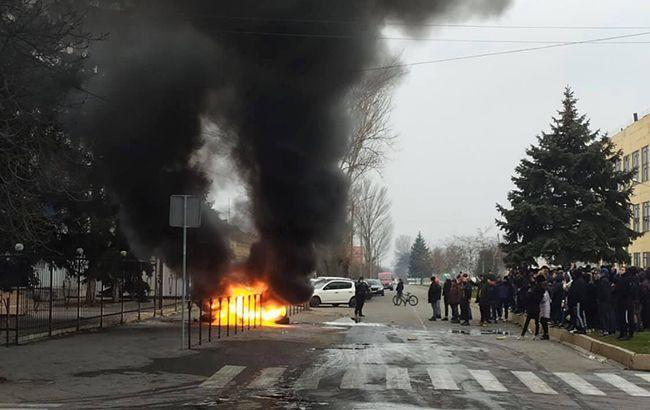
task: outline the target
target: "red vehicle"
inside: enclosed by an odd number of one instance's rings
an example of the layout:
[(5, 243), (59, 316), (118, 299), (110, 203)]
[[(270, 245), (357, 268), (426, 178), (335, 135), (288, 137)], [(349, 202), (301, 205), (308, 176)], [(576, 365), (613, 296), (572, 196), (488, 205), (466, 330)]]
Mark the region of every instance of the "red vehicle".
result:
[(394, 279), (394, 275), (390, 272), (381, 272), (377, 274), (377, 277), (384, 287), (384, 289), (388, 289), (392, 291), (393, 289)]

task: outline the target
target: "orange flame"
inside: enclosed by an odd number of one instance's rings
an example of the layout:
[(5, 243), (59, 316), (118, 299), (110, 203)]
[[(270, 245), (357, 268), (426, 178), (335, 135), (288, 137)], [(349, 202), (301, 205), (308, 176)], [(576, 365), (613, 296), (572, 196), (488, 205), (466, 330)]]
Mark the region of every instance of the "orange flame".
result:
[(258, 282), (252, 285), (236, 284), (228, 284), (224, 296), (213, 299), (212, 306), (212, 319), (213, 325), (248, 326), (276, 326), (276, 321), (286, 316), (286, 307), (279, 302), (273, 300), (269, 300), (266, 283)]

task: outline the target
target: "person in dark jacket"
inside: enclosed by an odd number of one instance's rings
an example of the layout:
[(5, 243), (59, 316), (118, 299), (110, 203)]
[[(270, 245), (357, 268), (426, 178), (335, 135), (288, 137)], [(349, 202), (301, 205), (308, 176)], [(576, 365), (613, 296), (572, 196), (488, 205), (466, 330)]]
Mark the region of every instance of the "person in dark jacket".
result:
[(489, 272), (487, 277), (488, 281), (488, 299), (490, 307), (490, 317), (489, 319), (491, 323), (497, 323), (498, 318), (499, 298), (498, 299), (496, 284), (497, 286), (497, 280), (495, 276), (492, 272)]
[(358, 281), (355, 284), (355, 316), (364, 317), (363, 312), (362, 314), (363, 307), (365, 303), (366, 297), (370, 290), (369, 285), (365, 282), (363, 277), (359, 277)]
[(471, 317), (470, 306), (471, 297), (472, 293), (472, 286), (470, 282), (468, 274), (463, 274), (462, 279), (462, 290), (460, 303), (461, 315), (461, 325), (467, 326), (470, 324), (469, 321)]
[(436, 321), (440, 316), (440, 305), (441, 291), (441, 287), (439, 283), (433, 275), (431, 278), (431, 283), (428, 292), (428, 303), (430, 303), (432, 307), (432, 312), (433, 310), (432, 317), (428, 320), (432, 321)]
[(587, 298), (587, 287), (583, 277), (583, 272), (579, 269), (573, 270), (573, 279), (567, 295), (571, 311), (572, 321), (574, 324), (575, 329), (571, 331), (575, 333), (586, 334), (586, 319), (584, 310), (585, 302)]
[(534, 320), (535, 324), (535, 337), (538, 337), (539, 333), (540, 304), (543, 298), (545, 290), (542, 283), (546, 281), (544, 275), (537, 275), (534, 285), (530, 286), (524, 300), (526, 318), (522, 332), (518, 339), (523, 339), (528, 329), (531, 320)]
[(634, 313), (634, 305), (636, 298), (638, 289), (637, 274), (637, 268), (633, 266), (627, 268), (621, 269), (621, 274), (615, 285), (614, 292), (616, 294), (618, 317), (618, 321), (620, 332), (618, 339), (628, 340), (633, 337), (635, 328)]
[(509, 310), (513, 296), (513, 289), (510, 280), (510, 276), (505, 276), (497, 285), (496, 293), (499, 301), (498, 316), (499, 320), (505, 319), (507, 322), (509, 314)]
[(590, 273), (583, 275), (584, 281), (585, 279), (586, 291), (585, 308), (586, 324), (587, 328), (594, 329), (598, 321), (598, 307), (596, 297), (597, 290), (596, 279), (595, 275), (598, 273), (595, 270)]
[(551, 318), (552, 322), (557, 326), (561, 326), (563, 322), (564, 317), (562, 309), (562, 303), (566, 297), (566, 293), (564, 289), (564, 273), (559, 272), (556, 276), (552, 285), (550, 293), (551, 297)]
[(443, 321), (447, 321), (449, 316), (450, 300), (450, 293), (451, 289), (452, 281), (449, 277), (447, 277), (444, 282), (443, 286), (442, 291), (444, 306), (445, 311), (444, 318), (442, 318)]
[(600, 276), (596, 284), (596, 299), (598, 308), (599, 322), (599, 327), (603, 336), (606, 336), (615, 332), (615, 329), (612, 329), (613, 322), (611, 316), (613, 312), (613, 307), (611, 306), (612, 298), (612, 286), (609, 279), (609, 273), (605, 270), (601, 270)]
[(403, 278), (400, 278), (397, 285), (396, 290), (398, 297), (401, 297), (404, 289), (404, 283), (402, 279)]
[(451, 320), (452, 323), (460, 323), (459, 306), (461, 302), (462, 296), (462, 285), (460, 277), (452, 280), (449, 297), (449, 302), (451, 307), (451, 311), (452, 315)]
[(487, 278), (483, 277), (478, 287), (476, 301), (479, 305), (480, 315), (480, 319), (479, 326), (486, 326), (490, 319), (490, 309), (489, 290), (489, 286)]
[(641, 330), (650, 330), (650, 270), (646, 269), (644, 273), (644, 277), (642, 281), (640, 281), (640, 292), (641, 314), (643, 324), (642, 325)]

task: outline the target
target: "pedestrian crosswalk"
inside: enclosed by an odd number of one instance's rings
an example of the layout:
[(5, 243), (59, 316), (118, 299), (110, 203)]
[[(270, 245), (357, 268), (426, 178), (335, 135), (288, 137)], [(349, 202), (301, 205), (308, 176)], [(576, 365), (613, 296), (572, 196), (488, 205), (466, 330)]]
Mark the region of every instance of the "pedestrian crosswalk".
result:
[(354, 364), (340, 369), (327, 369), (323, 367), (310, 367), (299, 372), (290, 370), (284, 366), (253, 369), (236, 365), (224, 365), (199, 385), (204, 389), (218, 389), (235, 386), (247, 389), (267, 389), (280, 386), (297, 391), (320, 390), (334, 389), (339, 390), (364, 390), (368, 391), (391, 390), (411, 391), (424, 386), (442, 391), (478, 390), (495, 393), (521, 392), (522, 387), (530, 393), (542, 395), (557, 395), (561, 393), (570, 393), (591, 396), (606, 396), (615, 392), (634, 397), (650, 397), (648, 387), (650, 376), (642, 373), (638, 374), (629, 373), (621, 374), (599, 372), (588, 374), (579, 374), (567, 372), (546, 372), (470, 369), (460, 365), (452, 366), (417, 366), (413, 368), (385, 365), (365, 365)]

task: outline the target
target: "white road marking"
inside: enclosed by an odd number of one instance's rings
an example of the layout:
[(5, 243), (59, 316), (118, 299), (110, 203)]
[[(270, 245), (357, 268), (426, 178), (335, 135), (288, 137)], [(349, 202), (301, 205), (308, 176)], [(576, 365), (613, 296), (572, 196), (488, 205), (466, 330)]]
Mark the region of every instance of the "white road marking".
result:
[(545, 382), (532, 372), (528, 371), (511, 371), (522, 383), (526, 385), (532, 393), (547, 394), (557, 394), (557, 392), (548, 386)]
[(286, 370), (286, 367), (270, 367), (262, 370), (260, 374), (250, 383), (248, 384), (247, 388), (256, 389), (260, 389), (267, 388), (271, 387), (276, 384), (279, 379)]
[(373, 384), (368, 384), (367, 380), (368, 366), (360, 366), (356, 365), (349, 368), (344, 374), (341, 381), (340, 388), (343, 389), (351, 389), (374, 390), (379, 390), (383, 388), (379, 385)]
[(560, 372), (553, 373), (581, 394), (590, 395), (605, 396), (605, 393), (595, 387), (582, 378), (578, 376), (574, 373)]
[(645, 380), (646, 381), (650, 382), (650, 373), (646, 373), (642, 374), (636, 374), (636, 376), (641, 378)]
[(638, 386), (615, 374), (611, 373), (597, 373), (597, 376), (617, 388), (632, 396), (643, 397), (650, 397), (650, 392)]
[(428, 373), (434, 388), (437, 390), (460, 390), (456, 383), (454, 381), (448, 369), (444, 368), (436, 367), (428, 367), (427, 370)]
[(223, 388), (229, 383), (240, 373), (246, 368), (243, 366), (225, 365), (206, 380), (200, 384), (200, 387), (207, 388)]
[(408, 371), (406, 368), (398, 367), (388, 367), (386, 370), (386, 388), (389, 389), (412, 390), (412, 388), (409, 377)]
[(507, 392), (507, 390), (492, 374), (489, 370), (469, 370), (469, 372), (476, 381), (482, 386), (484, 390), (494, 392)]
[(323, 375), (323, 371), (321, 369), (311, 368), (307, 368), (301, 375), (295, 383), (294, 385), (294, 389), (299, 390), (309, 390), (318, 389), (319, 384), (321, 379)]

